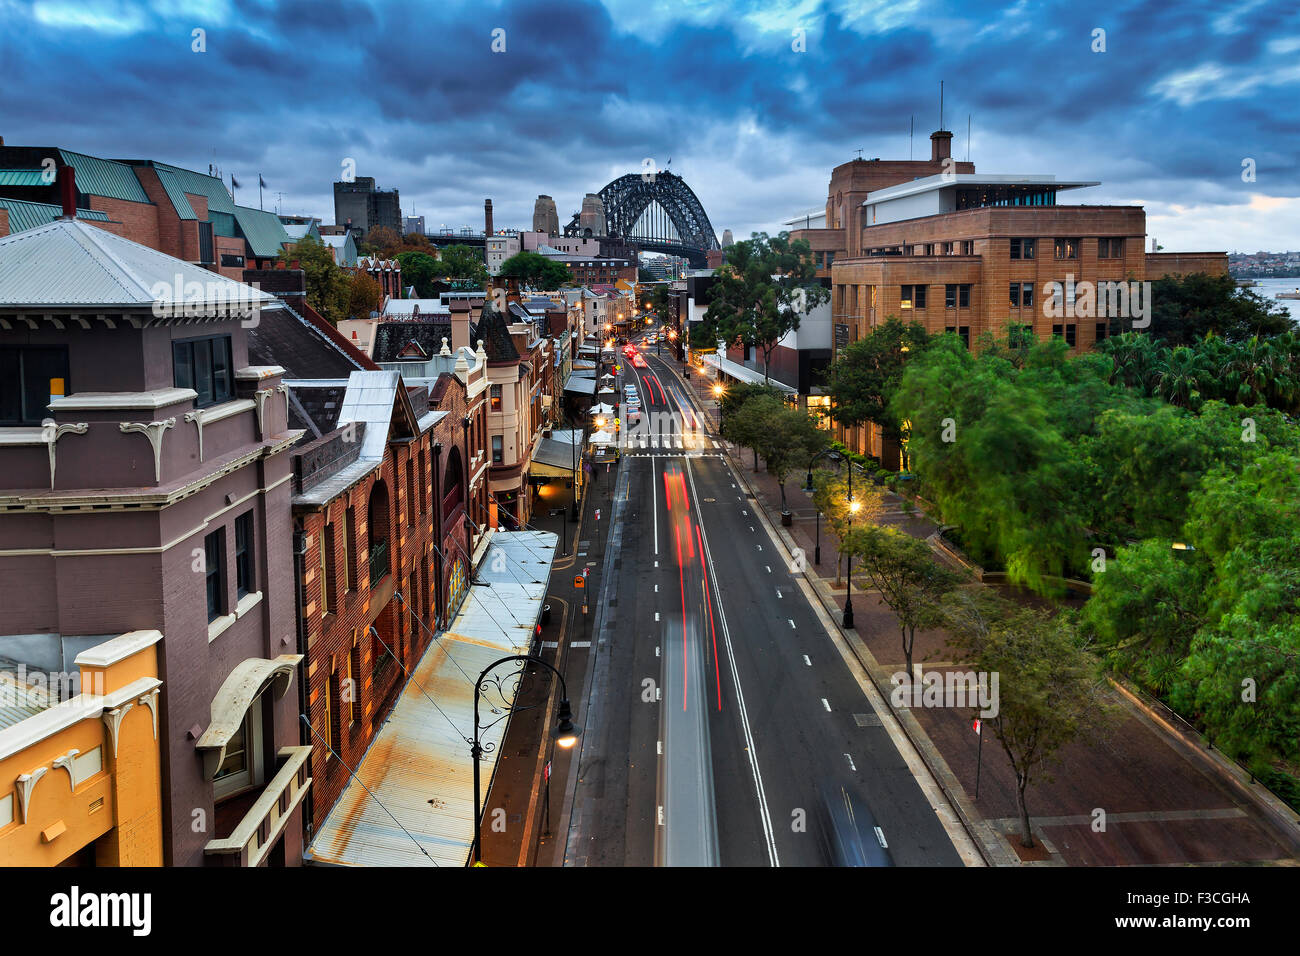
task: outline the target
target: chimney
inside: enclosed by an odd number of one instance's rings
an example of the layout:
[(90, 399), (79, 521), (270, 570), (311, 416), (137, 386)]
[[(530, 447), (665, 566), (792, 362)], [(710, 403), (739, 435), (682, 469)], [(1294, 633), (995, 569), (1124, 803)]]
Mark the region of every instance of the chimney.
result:
[(449, 307), (451, 315), (451, 346), (454, 351), (470, 346), (470, 303), (464, 299), (458, 298), (450, 300)]
[(63, 213), (62, 218), (76, 219), (77, 210), (76, 200), (77, 196), (75, 178), (75, 167), (64, 165), (57, 166), (56, 178), (59, 185)]
[(931, 134), (932, 150), (931, 162), (941, 162), (951, 156), (951, 142), (953, 134), (949, 131), (939, 130)]
[(490, 237), (493, 233), (493, 207), (492, 200), (489, 198), (485, 200), (485, 235)]

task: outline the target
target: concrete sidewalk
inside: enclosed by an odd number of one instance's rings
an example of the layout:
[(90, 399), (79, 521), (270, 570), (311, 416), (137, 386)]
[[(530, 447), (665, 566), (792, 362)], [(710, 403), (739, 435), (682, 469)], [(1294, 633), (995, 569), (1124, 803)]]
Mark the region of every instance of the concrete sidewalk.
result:
[[(1276, 804), (1262, 788), (1252, 788), (1195, 743), (1173, 735), (1128, 694), (1114, 694), (1123, 717), (1108, 741), (1078, 741), (1061, 750), (1051, 778), (1031, 782), (1027, 798), (1035, 832), (1044, 850), (1029, 865), (1157, 865), (1297, 862), (1300, 837), (1295, 814)], [(902, 708), (895, 712), (991, 865), (1018, 865), (1019, 824), (1013, 775), (1007, 758), (992, 733), (987, 734), (981, 756), (968, 709)], [(732, 447), (728, 449), (738, 474), (787, 549), (802, 548), (807, 560), (806, 578), (838, 622), (847, 591), (835, 586), (838, 555), (835, 534), (821, 521), (821, 564), (815, 566), (816, 510), (797, 475), (786, 483), (786, 501), (794, 516), (792, 528), (780, 527), (780, 489), (767, 471), (754, 472), (752, 452)], [(874, 593), (852, 588), (856, 629), (843, 632), (878, 688), (888, 698), (891, 675), (906, 668), (896, 618)], [(905, 510), (902, 498), (889, 492), (879, 522), (924, 539), (939, 529), (925, 514)], [(944, 631), (918, 632), (913, 659), (936, 671), (956, 670)], [(713, 409), (712, 382), (695, 374), (687, 382), (706, 409)], [(1017, 594), (1018, 599), (1041, 604), (1036, 596)], [(979, 761), (978, 799), (973, 795)]]

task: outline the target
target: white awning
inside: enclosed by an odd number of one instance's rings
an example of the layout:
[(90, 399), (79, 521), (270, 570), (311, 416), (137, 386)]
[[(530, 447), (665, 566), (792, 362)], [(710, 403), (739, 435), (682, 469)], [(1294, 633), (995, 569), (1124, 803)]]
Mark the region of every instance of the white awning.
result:
[[(304, 856), (308, 861), (348, 866), (466, 866), (473, 834), (473, 767), (466, 738), (473, 737), (474, 684), (483, 669), (502, 657), (528, 652), (544, 600), (558, 536), (547, 532), (493, 532), (464, 601), (448, 630), (438, 634), (413, 671), (394, 708)], [(490, 782), (509, 721), (504, 719), (479, 735), (486, 751), (481, 762), (482, 780)], [(491, 673), (507, 677), (513, 670), (505, 663)]]
[(773, 378), (765, 379), (762, 373), (748, 368), (732, 361), (718, 353), (707, 353), (701, 356), (702, 363), (711, 366), (723, 374), (744, 382), (761, 385), (765, 384), (788, 394), (797, 394), (797, 390), (790, 386)]

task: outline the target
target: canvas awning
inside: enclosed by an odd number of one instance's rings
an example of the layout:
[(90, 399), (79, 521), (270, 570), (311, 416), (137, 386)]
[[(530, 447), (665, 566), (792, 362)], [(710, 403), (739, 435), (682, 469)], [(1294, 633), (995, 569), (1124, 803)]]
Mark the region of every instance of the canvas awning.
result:
[(194, 746), (203, 755), (205, 780), (212, 780), (224, 760), (227, 745), (243, 724), (246, 712), (253, 701), (269, 687), (273, 687), (276, 698), (282, 697), (288, 689), (303, 655), (279, 655), (276, 659), (249, 658), (237, 665), (226, 678), (211, 703), (211, 722)]

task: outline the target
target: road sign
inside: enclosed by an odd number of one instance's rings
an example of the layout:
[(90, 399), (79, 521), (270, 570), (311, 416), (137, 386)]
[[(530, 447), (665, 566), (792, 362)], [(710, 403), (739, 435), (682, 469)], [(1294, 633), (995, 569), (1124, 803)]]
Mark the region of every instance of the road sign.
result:
[(582, 574), (574, 577), (573, 584), (574, 588), (581, 589), (585, 587), (585, 578)]

